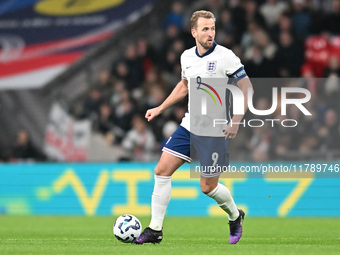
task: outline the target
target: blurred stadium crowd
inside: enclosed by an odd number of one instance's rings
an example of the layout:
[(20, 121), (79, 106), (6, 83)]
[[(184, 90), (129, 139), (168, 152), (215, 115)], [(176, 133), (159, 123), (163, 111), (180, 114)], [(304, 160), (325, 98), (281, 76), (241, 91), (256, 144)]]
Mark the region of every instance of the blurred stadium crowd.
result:
[[(313, 115), (305, 117), (297, 107), (290, 107), (286, 116), (282, 116), (276, 111), (271, 118), (280, 119), (296, 119), (299, 124), (294, 128), (284, 128), (280, 125), (270, 126), (270, 122), (259, 128), (241, 127), (237, 139), (231, 143), (231, 159), (236, 160), (263, 161), (272, 160), (298, 160), (339, 159), (340, 143), (340, 86), (339, 82), (340, 72), (340, 0), (292, 0), (288, 1), (270, 0), (257, 1), (253, 0), (234, 0), (226, 1), (211, 0), (207, 1), (175, 1), (163, 24), (155, 24), (159, 33), (147, 35), (127, 44), (121, 55), (112, 65), (102, 70), (88, 92), (72, 109), (72, 114), (78, 119), (91, 119), (93, 131), (101, 134), (110, 145), (124, 151), (124, 155), (119, 160), (147, 161), (158, 159), (162, 146), (177, 127), (187, 110), (187, 103), (185, 99), (149, 123), (144, 120), (145, 110), (160, 105), (181, 78), (180, 55), (186, 49), (195, 45), (190, 32), (189, 19), (194, 10), (204, 9), (212, 11), (216, 16), (216, 42), (233, 50), (240, 58), (255, 88), (254, 103), (256, 109), (269, 109), (271, 105), (271, 84), (261, 78), (280, 78), (284, 79), (280, 86), (297, 86), (306, 88), (312, 93), (312, 98), (306, 105)], [(16, 149), (14, 149), (12, 157), (23, 157), (20, 141), (24, 135), (19, 133)], [(259, 118), (248, 113), (245, 118)], [(38, 152), (36, 158), (43, 159)]]

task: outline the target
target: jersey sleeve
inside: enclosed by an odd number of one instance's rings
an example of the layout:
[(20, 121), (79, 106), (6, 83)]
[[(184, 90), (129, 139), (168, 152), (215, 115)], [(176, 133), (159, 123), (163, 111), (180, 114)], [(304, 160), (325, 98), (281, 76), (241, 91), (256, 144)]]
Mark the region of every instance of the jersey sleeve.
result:
[(243, 78), (247, 76), (246, 72), (243, 65), (240, 60), (233, 52), (229, 50), (227, 55), (226, 58), (226, 67), (225, 65), (226, 74), (228, 77), (236, 81), (236, 82)]
[(182, 79), (188, 80), (185, 73), (184, 58), (184, 54), (183, 52), (180, 58), (181, 68), (181, 75)]

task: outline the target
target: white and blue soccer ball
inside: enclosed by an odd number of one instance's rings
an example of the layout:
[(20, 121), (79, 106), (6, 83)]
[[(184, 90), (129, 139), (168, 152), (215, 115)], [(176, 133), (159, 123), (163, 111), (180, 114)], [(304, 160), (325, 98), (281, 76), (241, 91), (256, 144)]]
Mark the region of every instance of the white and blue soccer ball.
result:
[(125, 243), (131, 243), (135, 241), (140, 235), (142, 230), (142, 226), (140, 222), (135, 216), (127, 214), (118, 217), (113, 226), (113, 233), (118, 240)]

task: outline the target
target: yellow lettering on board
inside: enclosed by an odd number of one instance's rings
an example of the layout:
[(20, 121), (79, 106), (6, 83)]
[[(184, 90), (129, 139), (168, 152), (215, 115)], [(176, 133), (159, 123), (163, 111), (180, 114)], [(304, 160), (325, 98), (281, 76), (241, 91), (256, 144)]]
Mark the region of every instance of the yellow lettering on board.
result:
[[(278, 176), (280, 175), (274, 173), (272, 174), (267, 174), (266, 176), (266, 180), (268, 181), (283, 182), (295, 182), (299, 183), (296, 186), (288, 196), (282, 203), (279, 207), (278, 210), (278, 214), (283, 217), (287, 215), (291, 209), (295, 206), (298, 201), (309, 187), (313, 180), (313, 178), (310, 178), (311, 174), (307, 173), (306, 174), (302, 173), (300, 175), (297, 173), (285, 173), (287, 177), (283, 179), (281, 178), (269, 178), (272, 176)], [(297, 178), (286, 178), (290, 175), (290, 176), (299, 177)]]
[(36, 12), (46, 15), (64, 16), (69, 15), (73, 16), (74, 15), (79, 15), (88, 14), (104, 10), (115, 7), (123, 3), (125, 0), (44, 0), (37, 2), (34, 8)]
[(109, 178), (109, 174), (106, 170), (101, 171), (93, 190), (92, 196), (88, 194), (83, 184), (77, 175), (72, 169), (68, 169), (59, 179), (54, 182), (53, 187), (54, 192), (61, 193), (67, 186), (71, 186), (74, 190), (82, 205), (85, 211), (86, 215), (94, 215), (107, 185)]
[(193, 199), (198, 197), (198, 193), (197, 188), (192, 187), (182, 187), (184, 188), (177, 187), (173, 187), (171, 193), (171, 198), (181, 199), (185, 199), (189, 198)]
[(114, 171), (112, 176), (114, 181), (122, 181), (126, 182), (127, 190), (127, 205), (117, 205), (113, 206), (112, 211), (113, 215), (118, 215), (132, 213), (130, 214), (143, 215), (150, 215), (150, 205), (139, 205), (137, 199), (138, 195), (137, 186), (138, 182), (143, 181), (149, 181), (151, 178), (151, 174), (149, 170), (130, 171), (124, 170), (126, 171)]
[(190, 171), (186, 170), (179, 170), (181, 171), (177, 171), (173, 174), (171, 179), (173, 180), (180, 181), (199, 181), (199, 178), (191, 178), (190, 173)]
[(41, 188), (37, 188), (36, 194), (39, 199), (42, 200), (49, 200), (51, 198), (51, 194), (53, 191), (48, 187), (39, 187)]
[[(185, 199), (189, 198), (193, 199), (198, 197), (198, 187), (172, 187), (171, 197), (177, 199)], [(197, 178), (190, 178), (190, 171), (176, 171), (173, 175), (171, 180), (176, 182), (179, 181), (194, 181), (199, 182), (199, 179)]]

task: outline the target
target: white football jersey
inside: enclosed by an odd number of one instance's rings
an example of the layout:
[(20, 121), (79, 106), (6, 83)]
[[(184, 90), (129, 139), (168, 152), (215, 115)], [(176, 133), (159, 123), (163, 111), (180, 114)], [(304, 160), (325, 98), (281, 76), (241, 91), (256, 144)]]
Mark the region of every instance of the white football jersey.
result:
[[(189, 98), (188, 105), (188, 109), (190, 109), (190, 92), (193, 89), (197, 88), (197, 83), (192, 81), (196, 81), (198, 76), (203, 80), (206, 78), (224, 78), (227, 82), (229, 77), (238, 78), (242, 78), (246, 76), (246, 74), (239, 58), (230, 50), (214, 43), (214, 46), (206, 52), (203, 56), (199, 56), (196, 46), (184, 51), (181, 57), (182, 78), (188, 81)], [(182, 120), (181, 125), (189, 131), (198, 135), (202, 135), (202, 132), (194, 131), (202, 128), (206, 128), (210, 136), (223, 136), (223, 131), (221, 130), (226, 128), (226, 125), (219, 130), (212, 131), (203, 124), (196, 120), (190, 124), (190, 110), (185, 115), (185, 116)], [(223, 96), (221, 96), (221, 105), (229, 105), (229, 98), (227, 99)], [(226, 109), (223, 114), (219, 113), (220, 116), (213, 116), (216, 118), (226, 119)]]

